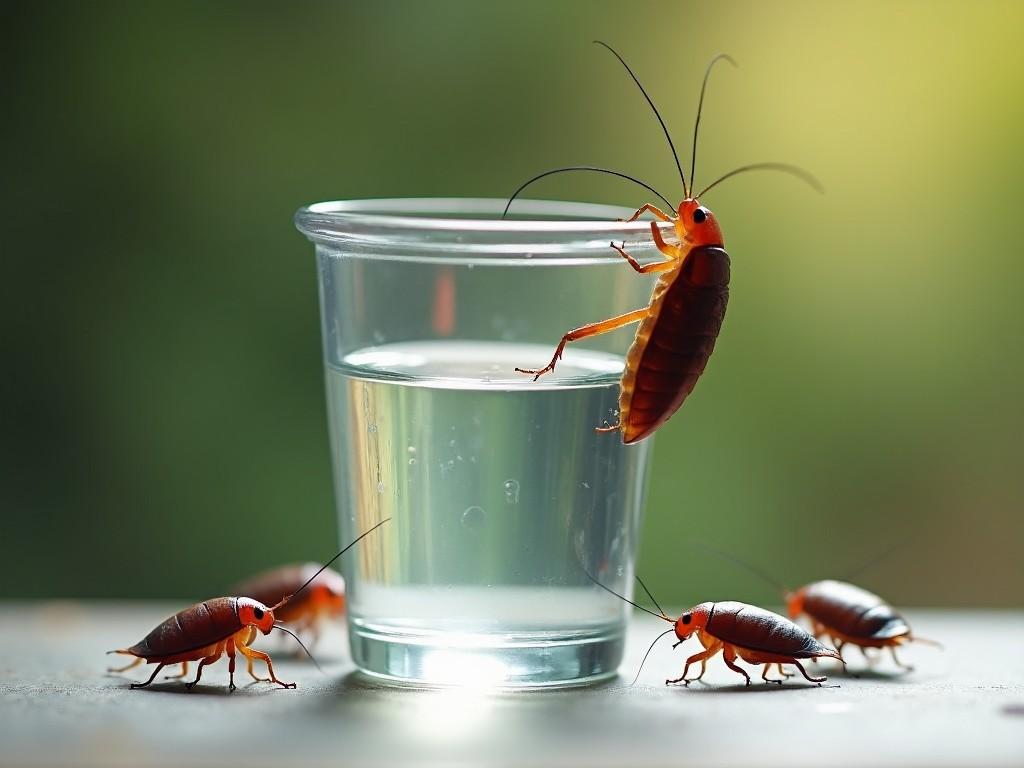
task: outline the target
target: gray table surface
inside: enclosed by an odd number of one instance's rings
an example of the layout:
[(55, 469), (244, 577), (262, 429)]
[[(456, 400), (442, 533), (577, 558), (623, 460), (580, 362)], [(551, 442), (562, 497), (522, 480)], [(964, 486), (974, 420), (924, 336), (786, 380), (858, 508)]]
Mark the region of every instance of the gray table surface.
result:
[(244, 684), (229, 694), (225, 661), (206, 669), (202, 684), (189, 695), (178, 682), (162, 682), (147, 690), (128, 690), (128, 678), (105, 675), (106, 649), (131, 644), (179, 606), (156, 603), (124, 604), (54, 602), (4, 604), (0, 618), (0, 765), (398, 765), (695, 765), (1024, 766), (1024, 612), (906, 611), (916, 633), (943, 641), (944, 651), (918, 644), (902, 651), (916, 671), (899, 675), (888, 659), (868, 671), (854, 652), (849, 675), (830, 671), (830, 682), (820, 689), (804, 682), (744, 688), (717, 657), (709, 667), (705, 684), (666, 688), (664, 678), (679, 675), (683, 659), (697, 647), (695, 639), (673, 652), (668, 641), (656, 648), (636, 686), (628, 685), (648, 644), (665, 625), (643, 614), (634, 617), (621, 677), (603, 686), (532, 693), (503, 693), (387, 687), (358, 675), (349, 661), (341, 628), (326, 636), (318, 653), (325, 675), (280, 649), (274, 654), (281, 677), (299, 682), (298, 690), (279, 690), (267, 684)]

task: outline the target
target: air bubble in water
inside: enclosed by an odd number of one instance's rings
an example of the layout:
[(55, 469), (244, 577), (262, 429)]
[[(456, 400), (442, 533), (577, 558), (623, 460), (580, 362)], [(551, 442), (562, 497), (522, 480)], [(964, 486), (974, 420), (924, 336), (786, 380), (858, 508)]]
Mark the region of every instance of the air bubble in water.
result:
[(485, 518), (485, 512), (480, 506), (471, 506), (462, 512), (461, 521), (462, 525), (469, 529), (477, 529), (483, 526)]
[(378, 493), (383, 493), (385, 490), (385, 485), (382, 481), (377, 483), (377, 489)]
[(415, 466), (416, 462), (416, 458), (410, 458), (408, 461), (408, 465), (411, 466)]
[(517, 504), (519, 499), (520, 485), (518, 481), (514, 479), (508, 479), (503, 484), (506, 502), (509, 504)]

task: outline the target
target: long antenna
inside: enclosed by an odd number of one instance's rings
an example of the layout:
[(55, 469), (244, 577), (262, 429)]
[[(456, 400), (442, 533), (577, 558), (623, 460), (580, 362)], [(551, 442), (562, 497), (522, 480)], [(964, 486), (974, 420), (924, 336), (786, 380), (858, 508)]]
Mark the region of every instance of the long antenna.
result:
[(325, 570), (342, 555), (375, 530), (392, 518), (385, 518), (356, 538), (355, 540), (345, 547), (326, 563), (297, 590), (281, 599), (278, 603), (271, 607), (272, 611), (287, 603), (290, 599), (301, 592), (307, 587)]
[(789, 592), (789, 589), (766, 572), (755, 566), (731, 554), (710, 546), (702, 542), (693, 542), (697, 547), (739, 566), (750, 573), (758, 577), (779, 590), (784, 594)]
[(653, 595), (643, 582), (639, 575), (635, 575), (635, 578), (649, 598), (654, 604), (662, 615), (667, 615)]
[(582, 570), (593, 583), (606, 591), (631, 605), (636, 608), (657, 618), (661, 619), (670, 623), (674, 623), (672, 619), (663, 614), (658, 614), (626, 598), (603, 584), (590, 574), (588, 570), (581, 565)]
[(635, 685), (639, 677), (644, 665), (654, 646), (659, 640), (667, 634), (674, 631), (674, 627), (661, 633), (652, 643), (645, 654), (636, 674), (630, 685), (631, 686)]
[(272, 628), (280, 630), (292, 636), (304, 651), (319, 671), (323, 674), (323, 670), (322, 668), (302, 641), (296, 634), (281, 624), (275, 622)]
[(660, 198), (670, 209), (675, 206), (663, 195), (649, 185), (634, 177), (617, 171), (594, 166), (570, 166), (550, 170), (533, 177), (518, 187), (509, 199), (502, 215), (504, 219), (512, 203), (527, 186), (545, 177), (559, 173), (570, 171), (588, 171), (604, 173), (631, 181), (645, 188)]
[(804, 169), (791, 164), (771, 162), (746, 165), (736, 169), (724, 175), (706, 187), (693, 198), (701, 198), (705, 193), (725, 180), (741, 173), (756, 170), (774, 170), (787, 173), (803, 180), (819, 193), (824, 194), (824, 188), (818, 179)]
[(669, 132), (660, 114), (652, 100), (636, 76), (618, 52), (605, 42), (598, 40), (593, 41), (593, 42), (606, 48), (620, 61), (641, 91), (650, 106), (654, 112), (661, 126), (669, 145), (676, 163), (680, 178), (683, 184), (684, 196), (687, 196), (687, 184), (679, 159)]
[(695, 184), (695, 162), (697, 150), (698, 131), (701, 119), (702, 109), (705, 93), (710, 74), (716, 62), (724, 59), (731, 63), (734, 67), (738, 67), (737, 63), (728, 55), (723, 53), (715, 56), (710, 62), (707, 67), (702, 84), (694, 130), (692, 150), (692, 156), (690, 174), (690, 189), (687, 193), (687, 197)]
[(854, 569), (849, 570), (842, 578), (847, 581), (852, 581), (861, 574), (877, 564), (908, 544), (914, 538), (914, 534), (908, 534), (897, 541), (879, 553), (859, 565)]

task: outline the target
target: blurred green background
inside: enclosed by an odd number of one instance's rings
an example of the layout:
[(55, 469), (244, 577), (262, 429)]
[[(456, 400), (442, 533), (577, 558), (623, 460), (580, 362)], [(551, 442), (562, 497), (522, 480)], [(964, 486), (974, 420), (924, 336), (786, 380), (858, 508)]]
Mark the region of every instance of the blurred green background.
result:
[[(675, 166), (641, 95), (594, 37), (617, 45), (651, 92), (686, 156), (702, 68), (715, 52), (729, 51), (741, 66), (715, 72), (705, 106), (697, 176), (705, 181), (748, 161), (787, 160), (814, 170), (828, 188), (822, 198), (781, 174), (752, 174), (727, 183), (704, 199), (721, 221), (733, 262), (732, 300), (718, 349), (693, 398), (658, 436), (640, 569), (664, 603), (728, 598), (775, 603), (774, 589), (691, 545), (697, 539), (755, 561), (789, 583), (851, 572), (899, 544), (857, 578), (899, 604), (1020, 606), (1024, 584), (1022, 349), (1021, 173), (1024, 168), (1024, 6), (1020, 3), (454, 3), (4, 3), (0, 24), (3, 247), (3, 555), (0, 595), (27, 596), (206, 596), (254, 568), (329, 554), (335, 538), (312, 248), (290, 224), (294, 209), (309, 201), (380, 196), (505, 196), (527, 175), (562, 164), (595, 163), (626, 170), (675, 191)], [(646, 194), (620, 181), (581, 174), (546, 180), (532, 196), (640, 205)]]

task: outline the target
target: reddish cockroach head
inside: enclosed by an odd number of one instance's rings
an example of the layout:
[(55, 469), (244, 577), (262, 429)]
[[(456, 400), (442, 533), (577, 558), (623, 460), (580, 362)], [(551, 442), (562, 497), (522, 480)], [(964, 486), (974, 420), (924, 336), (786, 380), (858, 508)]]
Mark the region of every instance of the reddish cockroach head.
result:
[(705, 246), (725, 246), (722, 232), (714, 215), (710, 210), (703, 206), (694, 198), (687, 198), (679, 204), (674, 225), (677, 237), (682, 241), (696, 247)]
[(684, 612), (676, 621), (674, 626), (675, 634), (680, 642), (684, 641), (690, 637), (694, 632), (705, 628), (714, 604), (711, 602), (706, 602), (698, 605), (688, 611)]
[(791, 619), (794, 619), (803, 613), (806, 587), (802, 587), (794, 591), (785, 591), (785, 597), (788, 614)]
[(274, 625), (275, 620), (273, 610), (262, 603), (251, 598), (239, 597), (238, 602), (238, 613), (239, 621), (245, 626), (254, 626), (266, 635), (270, 632)]

